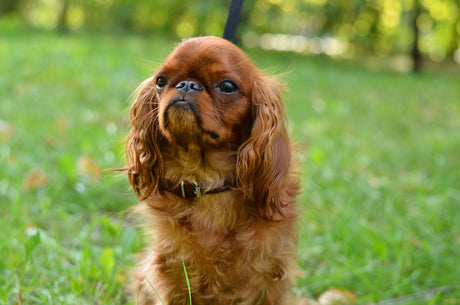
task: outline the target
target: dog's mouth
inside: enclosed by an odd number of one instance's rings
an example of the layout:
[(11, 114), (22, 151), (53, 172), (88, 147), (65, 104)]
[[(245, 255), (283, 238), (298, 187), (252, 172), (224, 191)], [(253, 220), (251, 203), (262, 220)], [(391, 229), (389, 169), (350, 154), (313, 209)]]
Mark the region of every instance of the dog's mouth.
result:
[[(186, 96), (179, 96), (181, 97), (176, 97), (170, 100), (167, 105), (164, 114), (164, 127), (168, 130), (168, 126), (176, 120), (185, 120), (190, 121), (190, 124), (194, 123), (200, 126), (202, 121), (200, 113), (195, 100)], [(186, 128), (189, 126), (184, 126), (182, 127)]]
[(214, 131), (206, 129), (203, 125), (203, 119), (196, 101), (192, 98), (187, 96), (180, 96), (173, 98), (169, 101), (163, 114), (164, 128), (166, 130), (178, 140), (182, 142), (198, 141), (199, 139), (203, 140), (201, 136), (202, 133), (206, 134), (212, 140), (216, 140), (219, 138), (219, 134)]

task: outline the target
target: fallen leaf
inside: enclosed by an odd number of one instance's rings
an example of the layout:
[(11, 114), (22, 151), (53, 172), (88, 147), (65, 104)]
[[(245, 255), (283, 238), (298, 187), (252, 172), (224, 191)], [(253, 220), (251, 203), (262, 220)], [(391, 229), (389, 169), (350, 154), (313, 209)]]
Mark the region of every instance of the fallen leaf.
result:
[(320, 305), (345, 305), (354, 304), (357, 300), (357, 298), (355, 294), (354, 294), (350, 291), (346, 289), (342, 289), (334, 288), (326, 291), (319, 296), (318, 301)]
[(90, 158), (86, 156), (85, 156), (78, 158), (77, 165), (78, 171), (80, 175), (85, 176), (91, 176), (94, 181), (99, 181), (101, 177), (101, 169), (97, 163)]
[(55, 147), (57, 145), (58, 141), (58, 139), (57, 138), (53, 136), (49, 136), (44, 139), (44, 144), (48, 147)]
[(37, 169), (30, 171), (25, 177), (23, 186), (25, 191), (27, 192), (36, 189), (40, 188), (46, 185), (49, 180), (49, 176), (45, 173), (38, 169)]
[(67, 130), (69, 127), (69, 119), (66, 117), (60, 117), (55, 121), (56, 127), (57, 125), (58, 130)]
[(0, 141), (4, 142), (8, 142), (10, 140), (14, 133), (14, 129), (12, 125), (6, 121), (0, 120)]
[(70, 124), (69, 119), (66, 117), (59, 117), (55, 122), (55, 126), (58, 128), (56, 128), (62, 138), (67, 138), (67, 136)]
[(320, 304), (316, 301), (311, 299), (302, 298), (302, 300), (301, 298), (297, 304), (298, 305), (318, 305)]

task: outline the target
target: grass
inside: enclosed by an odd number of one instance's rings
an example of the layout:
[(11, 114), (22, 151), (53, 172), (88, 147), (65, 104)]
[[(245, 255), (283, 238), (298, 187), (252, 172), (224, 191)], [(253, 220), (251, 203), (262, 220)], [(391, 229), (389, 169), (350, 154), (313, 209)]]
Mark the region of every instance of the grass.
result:
[(187, 287), (189, 295), (189, 304), (192, 305), (192, 294), (190, 286), (190, 284), (187, 271), (186, 268), (184, 260), (182, 258), (182, 263), (184, 272), (185, 280), (186, 278)]
[[(460, 304), (460, 121), (460, 77), (441, 73), (416, 76), (383, 71), (375, 72), (353, 64), (291, 54), (249, 50), (249, 55), (263, 68), (275, 67), (278, 72), (291, 71), (284, 76), (291, 90), (285, 94), (292, 134), (301, 152), (299, 163), (304, 189), (301, 201), (303, 217), (298, 260), (305, 273), (296, 290), (299, 294), (315, 297), (331, 287), (345, 288), (357, 295), (359, 303), (364, 304), (422, 293), (438, 287), (447, 287), (443, 294), (433, 294), (428, 298), (403, 299), (397, 304)], [(128, 110), (131, 93), (142, 80), (149, 76), (175, 45), (174, 41), (161, 38), (129, 35), (59, 35), (51, 33), (20, 31), (5, 31), (0, 36), (0, 226), (0, 304), (135, 304), (127, 300), (123, 289), (137, 253), (142, 247), (142, 234), (132, 225), (125, 222), (123, 212), (136, 202), (125, 178), (106, 173), (102, 169), (122, 166), (123, 138), (129, 129)]]

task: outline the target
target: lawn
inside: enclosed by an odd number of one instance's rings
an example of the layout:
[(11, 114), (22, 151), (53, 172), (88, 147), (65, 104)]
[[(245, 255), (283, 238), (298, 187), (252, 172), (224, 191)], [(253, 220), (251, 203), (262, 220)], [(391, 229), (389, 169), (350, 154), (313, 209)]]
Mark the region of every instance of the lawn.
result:
[[(460, 304), (460, 75), (438, 73), (416, 75), (400, 74), (388, 71), (372, 71), (351, 63), (337, 62), (323, 58), (255, 50), (247, 52), (260, 67), (276, 73), (285, 72), (284, 78), (290, 89), (285, 95), (289, 116), (289, 126), (299, 151), (299, 170), (302, 174), (303, 193), (300, 199), (303, 215), (299, 248), (299, 262), (305, 274), (298, 282), (296, 293), (313, 298), (333, 287), (347, 289), (357, 296), (359, 305), (386, 301), (402, 304)], [(132, 92), (141, 81), (149, 76), (175, 45), (175, 40), (151, 36), (119, 35), (61, 35), (46, 32), (6, 31), (0, 35), (0, 226), (0, 304), (128, 304), (123, 288), (142, 244), (142, 234), (132, 222), (127, 220), (124, 212), (136, 202), (125, 177), (103, 170), (123, 166), (123, 140), (129, 128), (128, 113)]]

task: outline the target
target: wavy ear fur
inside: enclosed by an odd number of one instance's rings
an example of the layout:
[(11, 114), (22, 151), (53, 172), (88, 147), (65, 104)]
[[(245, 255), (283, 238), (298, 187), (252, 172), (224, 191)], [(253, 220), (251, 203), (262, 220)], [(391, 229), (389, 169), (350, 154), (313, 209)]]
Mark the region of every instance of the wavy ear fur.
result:
[(137, 91), (137, 96), (130, 110), (130, 119), (132, 128), (127, 137), (126, 146), (126, 155), (128, 163), (126, 169), (128, 173), (129, 180), (136, 194), (140, 200), (144, 200), (153, 192), (158, 192), (159, 177), (163, 177), (163, 164), (159, 146), (161, 138), (158, 125), (158, 104), (156, 90), (152, 78), (149, 78), (140, 85)]
[(250, 198), (254, 201), (255, 212), (263, 218), (272, 219), (275, 213), (283, 215), (282, 207), (288, 203), (283, 201), (280, 191), (289, 172), (291, 160), (291, 147), (285, 124), (285, 113), (282, 98), (279, 89), (280, 85), (273, 79), (262, 77), (254, 81), (252, 94), (253, 112), (254, 121), (249, 139), (241, 145), (238, 153), (237, 166), (237, 185)]

